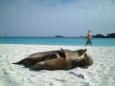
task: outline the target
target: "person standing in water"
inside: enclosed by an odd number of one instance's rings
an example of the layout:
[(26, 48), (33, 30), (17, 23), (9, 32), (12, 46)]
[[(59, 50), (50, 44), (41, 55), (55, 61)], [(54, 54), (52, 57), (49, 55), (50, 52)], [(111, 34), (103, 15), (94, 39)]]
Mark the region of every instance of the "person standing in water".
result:
[(91, 40), (93, 37), (93, 35), (91, 31), (89, 30), (87, 34), (87, 39), (86, 46), (89, 45), (93, 46), (92, 45), (92, 41)]

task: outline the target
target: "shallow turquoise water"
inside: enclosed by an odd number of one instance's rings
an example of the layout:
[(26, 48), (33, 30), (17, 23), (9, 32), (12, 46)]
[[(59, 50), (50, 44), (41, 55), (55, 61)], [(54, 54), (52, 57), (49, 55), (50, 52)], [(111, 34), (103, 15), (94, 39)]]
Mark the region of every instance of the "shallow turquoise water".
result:
[[(63, 38), (46, 37), (3, 37), (5, 38), (0, 38), (0, 44), (33, 44), (48, 45), (63, 45), (78, 46), (85, 46), (86, 40), (85, 38), (70, 38), (72, 37), (68, 38), (70, 37), (66, 38), (65, 37)], [(115, 46), (115, 38), (93, 38), (92, 42), (93, 44), (93, 46)]]

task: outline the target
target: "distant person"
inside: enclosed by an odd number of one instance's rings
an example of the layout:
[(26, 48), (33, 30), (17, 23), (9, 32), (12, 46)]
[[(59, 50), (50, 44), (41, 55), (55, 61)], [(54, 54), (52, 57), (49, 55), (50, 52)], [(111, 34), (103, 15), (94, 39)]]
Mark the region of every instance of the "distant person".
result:
[(86, 46), (89, 45), (93, 46), (92, 45), (92, 41), (91, 40), (93, 37), (93, 35), (91, 31), (89, 30), (87, 34), (87, 39)]

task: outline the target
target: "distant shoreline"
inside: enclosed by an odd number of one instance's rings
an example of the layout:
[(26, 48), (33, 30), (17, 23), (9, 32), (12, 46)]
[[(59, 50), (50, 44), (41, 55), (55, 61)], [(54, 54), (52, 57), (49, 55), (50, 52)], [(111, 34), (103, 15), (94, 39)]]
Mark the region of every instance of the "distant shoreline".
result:
[[(38, 38), (42, 37), (40, 38), (44, 37), (45, 38), (46, 37), (47, 38), (51, 37), (49, 38), (86, 38), (86, 36), (65, 36), (61, 35), (49, 36), (6, 36), (0, 35), (0, 38), (4, 38), (13, 37), (18, 37), (16, 38), (20, 37), (18, 38), (23, 37), (27, 38), (25, 37), (29, 38), (29, 37), (33, 38), (37, 38), (40, 37)], [(115, 38), (115, 33), (108, 33), (106, 36), (102, 34), (99, 34), (93, 35), (93, 38)]]
[[(1, 38), (88, 38), (86, 37), (57, 37), (45, 36), (4, 36), (0, 37)], [(115, 37), (92, 37), (95, 38), (108, 38), (106, 39), (111, 38), (115, 38)]]

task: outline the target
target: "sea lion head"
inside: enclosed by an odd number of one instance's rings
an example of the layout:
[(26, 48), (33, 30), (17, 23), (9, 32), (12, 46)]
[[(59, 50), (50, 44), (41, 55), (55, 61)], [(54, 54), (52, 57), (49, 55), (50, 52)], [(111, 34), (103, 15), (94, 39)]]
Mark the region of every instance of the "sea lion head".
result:
[(67, 61), (77, 62), (81, 61), (84, 57), (85, 52), (86, 54), (87, 49), (80, 49), (78, 50), (72, 51), (68, 50), (64, 50), (65, 52), (66, 57)]
[(89, 65), (90, 67), (93, 63), (93, 60), (90, 55), (89, 56), (86, 52), (84, 55), (84, 59), (82, 59), (78, 64), (77, 62), (77, 66), (84, 68), (88, 68)]
[(88, 49), (80, 49), (78, 50), (77, 51), (79, 56), (81, 56), (85, 54), (87, 50)]
[(80, 57), (84, 55), (86, 53), (87, 49), (81, 49), (73, 51), (75, 53), (73, 54), (77, 56), (75, 57)]

